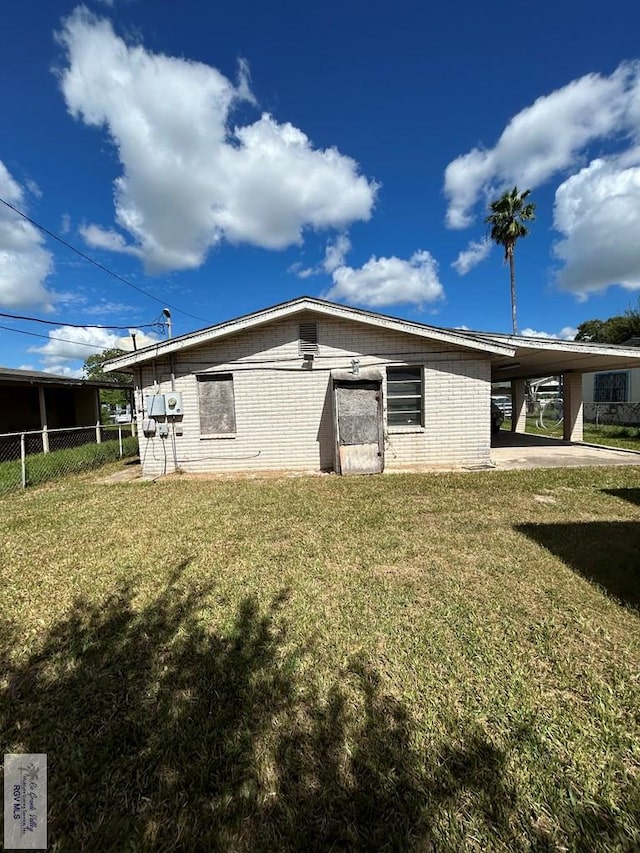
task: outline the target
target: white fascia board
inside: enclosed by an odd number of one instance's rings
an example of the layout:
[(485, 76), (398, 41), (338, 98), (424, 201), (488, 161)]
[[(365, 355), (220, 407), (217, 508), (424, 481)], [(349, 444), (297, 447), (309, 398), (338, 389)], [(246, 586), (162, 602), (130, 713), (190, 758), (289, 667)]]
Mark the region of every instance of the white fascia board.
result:
[(488, 341), (478, 336), (466, 334), (462, 332), (437, 327), (429, 326), (356, 309), (347, 308), (336, 304), (322, 301), (306, 300), (310, 303), (306, 308), (310, 310), (350, 321), (360, 322), (381, 328), (451, 344), (458, 346), (507, 356), (514, 354), (514, 348), (508, 344), (496, 341)]
[(183, 350), (188, 349), (277, 320), (283, 319), (306, 310), (323, 315), (360, 323), (451, 344), (456, 346), (509, 357), (516, 353), (512, 344), (482, 337), (406, 321), (307, 297), (303, 297), (204, 329), (152, 345), (109, 361), (103, 366), (106, 372), (117, 371)]
[(640, 359), (640, 347), (626, 347), (619, 345), (601, 344), (579, 341), (570, 342), (545, 339), (516, 338), (511, 337), (508, 341), (517, 349), (526, 349), (545, 350), (556, 352), (564, 352), (576, 354), (612, 356), (624, 358)]

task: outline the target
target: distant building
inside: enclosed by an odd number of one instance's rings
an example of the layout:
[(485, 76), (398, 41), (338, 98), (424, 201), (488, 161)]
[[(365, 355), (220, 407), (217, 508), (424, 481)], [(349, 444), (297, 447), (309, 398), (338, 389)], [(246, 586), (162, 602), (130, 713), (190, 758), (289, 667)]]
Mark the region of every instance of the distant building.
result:
[[(93, 381), (35, 371), (22, 370), (0, 367), (0, 388), (4, 393), (4, 403), (0, 408), (0, 434), (36, 431), (48, 431), (67, 428), (95, 426), (100, 422), (100, 402), (99, 393), (101, 388), (114, 388), (114, 384), (104, 381)], [(39, 440), (49, 449), (48, 441)]]
[(622, 425), (640, 425), (640, 368), (632, 368), (624, 370), (603, 371), (583, 375), (584, 416), (586, 421)]

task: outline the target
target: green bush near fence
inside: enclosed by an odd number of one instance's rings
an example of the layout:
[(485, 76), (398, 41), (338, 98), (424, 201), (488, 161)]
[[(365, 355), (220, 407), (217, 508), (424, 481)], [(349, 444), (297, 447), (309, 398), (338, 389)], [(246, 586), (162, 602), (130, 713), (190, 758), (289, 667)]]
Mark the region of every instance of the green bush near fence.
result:
[[(118, 438), (105, 441), (99, 444), (92, 443), (48, 453), (31, 454), (26, 457), (26, 486), (35, 486), (66, 475), (96, 468), (121, 457)], [(0, 463), (0, 495), (22, 487), (21, 460)], [(135, 455), (138, 449), (137, 437), (123, 436), (122, 443), (123, 457)]]

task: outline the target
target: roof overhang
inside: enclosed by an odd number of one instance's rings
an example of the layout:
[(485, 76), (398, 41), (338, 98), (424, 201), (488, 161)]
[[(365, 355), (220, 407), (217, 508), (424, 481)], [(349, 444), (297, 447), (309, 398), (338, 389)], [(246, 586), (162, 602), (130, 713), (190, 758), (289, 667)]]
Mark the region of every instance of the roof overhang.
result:
[(39, 386), (44, 385), (48, 386), (105, 389), (132, 389), (132, 384), (124, 384), (106, 380), (98, 381), (66, 376), (62, 376), (36, 371), (30, 371), (8, 368), (0, 368), (0, 384), (25, 385)]
[(500, 340), (508, 341), (516, 352), (512, 358), (493, 357), (492, 362), (492, 378), (493, 382), (517, 379), (533, 379), (547, 376), (571, 373), (586, 373), (627, 369), (640, 367), (640, 348), (613, 345), (597, 344), (590, 342), (573, 342), (505, 336), (499, 336)]
[(473, 333), (431, 326), (345, 306), (312, 297), (302, 297), (275, 306), (172, 339), (152, 345), (105, 362), (104, 370), (108, 372), (127, 370), (153, 360), (219, 340), (231, 335), (306, 312), (312, 312), (320, 315), (353, 322), (360, 322), (374, 327), (416, 336), (423, 339), (436, 341), (459, 348), (478, 351), (491, 355), (514, 356), (512, 344), (483, 337)]
[(436, 327), (350, 307), (311, 297), (301, 297), (296, 299), (147, 347), (121, 356), (105, 363), (104, 371), (132, 371), (135, 367), (172, 354), (204, 345), (253, 328), (308, 312), (345, 321), (362, 323), (375, 328), (412, 335), (426, 341), (434, 341), (457, 348), (480, 352), (490, 356), (492, 363), (492, 378), (494, 382), (515, 379), (532, 379), (552, 375), (606, 371), (640, 367), (640, 347), (619, 346), (582, 342), (561, 341), (545, 338), (533, 338)]

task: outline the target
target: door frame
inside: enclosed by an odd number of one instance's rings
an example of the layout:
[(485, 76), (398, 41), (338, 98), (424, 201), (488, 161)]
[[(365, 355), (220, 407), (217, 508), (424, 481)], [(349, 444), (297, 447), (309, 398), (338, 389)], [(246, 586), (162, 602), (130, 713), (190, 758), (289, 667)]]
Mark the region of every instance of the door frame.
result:
[(381, 460), (380, 474), (384, 471), (385, 462), (384, 443), (383, 379), (382, 375), (379, 370), (371, 368), (363, 368), (357, 373), (347, 370), (331, 370), (331, 390), (334, 442), (334, 468), (336, 473), (343, 474), (341, 462), (340, 451), (337, 394), (337, 388), (346, 388), (359, 385), (373, 388), (377, 393), (378, 454)]

